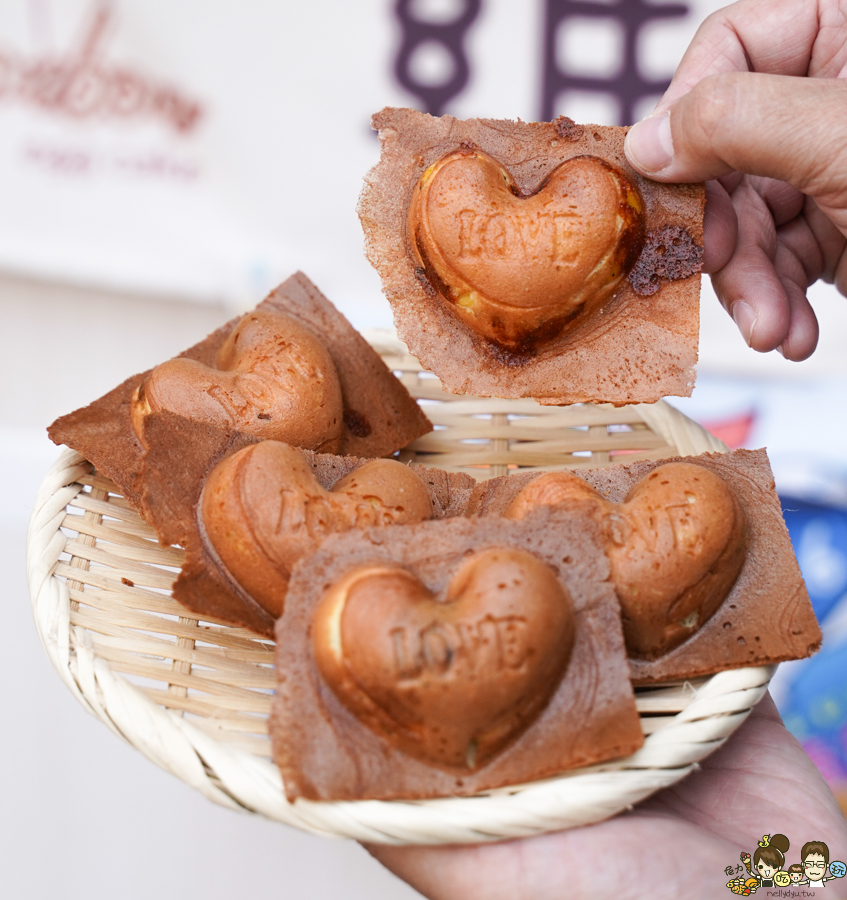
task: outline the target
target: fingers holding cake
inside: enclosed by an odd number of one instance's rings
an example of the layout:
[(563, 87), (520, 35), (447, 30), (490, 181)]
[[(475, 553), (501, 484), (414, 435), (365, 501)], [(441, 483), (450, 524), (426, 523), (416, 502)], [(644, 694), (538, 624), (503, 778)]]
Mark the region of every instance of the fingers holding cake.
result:
[(532, 397), (546, 404), (652, 401), (669, 394), (689, 395), (695, 375), (704, 196), (702, 185), (664, 186), (643, 177), (631, 167), (622, 149), (626, 128), (579, 126), (564, 118), (547, 124), (429, 116), (409, 110), (385, 109), (372, 118), (381, 138), (381, 160), (367, 178), (359, 206), (368, 256), (382, 278), (398, 332), (426, 368), (435, 373), (450, 392), (510, 398)]

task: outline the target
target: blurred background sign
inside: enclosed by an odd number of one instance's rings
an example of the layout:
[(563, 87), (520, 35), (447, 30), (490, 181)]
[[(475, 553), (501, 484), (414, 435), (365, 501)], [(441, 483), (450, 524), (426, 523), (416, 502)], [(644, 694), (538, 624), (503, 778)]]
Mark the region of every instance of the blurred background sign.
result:
[(377, 144), (369, 128), (369, 115), (386, 104), (412, 105), (431, 113), (538, 119), (565, 113), (577, 120), (621, 125), (647, 113), (666, 86), (686, 38), (712, 3), (591, 2), (587, 0), (372, 0), (296, 3), (145, 0), (9, 0), (0, 7), (0, 185), (5, 214), (0, 222), (0, 268), (21, 274), (152, 294), (247, 305), (296, 268), (303, 268), (331, 294), (343, 292), (368, 320), (383, 316), (378, 283), (363, 258), (354, 207), (363, 175), (376, 160)]

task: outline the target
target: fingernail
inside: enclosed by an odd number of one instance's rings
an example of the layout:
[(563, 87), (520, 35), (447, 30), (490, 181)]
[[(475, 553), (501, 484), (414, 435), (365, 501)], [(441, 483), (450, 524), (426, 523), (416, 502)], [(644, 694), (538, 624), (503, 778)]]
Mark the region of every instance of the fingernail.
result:
[(757, 316), (753, 308), (746, 301), (736, 301), (732, 308), (732, 316), (741, 334), (748, 346), (752, 346), (754, 332), (757, 322)]
[(654, 173), (666, 168), (672, 162), (674, 151), (670, 123), (670, 112), (667, 111), (657, 116), (650, 116), (633, 126), (628, 132), (625, 143), (626, 152), (633, 164), (645, 172)]

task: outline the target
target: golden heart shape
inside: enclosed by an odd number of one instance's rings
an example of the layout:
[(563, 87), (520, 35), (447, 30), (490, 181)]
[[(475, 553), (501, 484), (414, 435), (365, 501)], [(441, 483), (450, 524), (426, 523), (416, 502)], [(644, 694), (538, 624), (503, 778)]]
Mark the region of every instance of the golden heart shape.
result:
[(264, 439), (281, 440), (299, 447), (330, 453), (339, 450), (343, 428), (343, 406), (340, 382), (331, 356), (316, 335), (291, 317), (276, 313), (257, 311), (243, 317), (220, 348), (214, 368), (187, 358), (172, 359), (154, 368), (137, 390), (131, 409), (132, 423), (140, 439), (143, 434), (143, 418), (152, 411), (167, 410), (190, 419), (205, 421), (227, 430), (235, 430)]
[(597, 157), (581, 156), (561, 162), (530, 194), (523, 194), (506, 168), (480, 150), (459, 150), (442, 157), (425, 171), (413, 191), (406, 224), (413, 256), (428, 281), (464, 323), (484, 337), (514, 352), (526, 352), (591, 314), (609, 298), (637, 260), (644, 240), (643, 203), (636, 189), (623, 173)]
[(575, 616), (571, 598), (548, 565), (524, 550), (493, 547), (467, 559), (438, 598), (408, 570), (378, 564), (356, 568), (327, 591), (316, 610), (313, 627), (313, 650), (320, 674), (342, 703), (363, 723), (390, 744), (413, 757), (448, 770), (472, 771), (486, 764), (530, 725), (549, 701), (567, 668), (574, 640)]
[(579, 501), (592, 503), (602, 518), (612, 577), (621, 606), (625, 640), (630, 657), (651, 660), (666, 654), (696, 632), (717, 610), (735, 582), (746, 558), (747, 539), (745, 514), (729, 485), (711, 470), (689, 463), (671, 463), (659, 466), (632, 488), (621, 505), (605, 499), (583, 480), (568, 472), (548, 473), (535, 479), (516, 496), (504, 514), (510, 518), (523, 518), (533, 507)]
[(416, 522), (432, 517), (432, 504), (427, 486), (410, 468), (393, 460), (374, 460), (351, 472), (328, 491), (319, 483), (302, 453), (283, 443), (266, 441), (245, 448), (220, 462), (209, 475), (200, 500), (199, 517), (207, 541), (230, 575), (255, 601), (277, 618), (281, 614), (292, 568), (298, 560), (315, 549), (328, 534), (358, 528)]

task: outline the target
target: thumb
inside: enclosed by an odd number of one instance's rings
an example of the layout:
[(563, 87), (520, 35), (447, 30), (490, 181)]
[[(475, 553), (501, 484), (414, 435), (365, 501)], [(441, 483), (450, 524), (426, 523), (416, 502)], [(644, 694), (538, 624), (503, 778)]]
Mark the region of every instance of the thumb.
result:
[(812, 196), (839, 195), (834, 201), (847, 204), (847, 80), (806, 78), (744, 72), (707, 77), (665, 111), (640, 122), (628, 131), (625, 148), (630, 164), (652, 179), (667, 182), (701, 182), (735, 171), (779, 179)]

